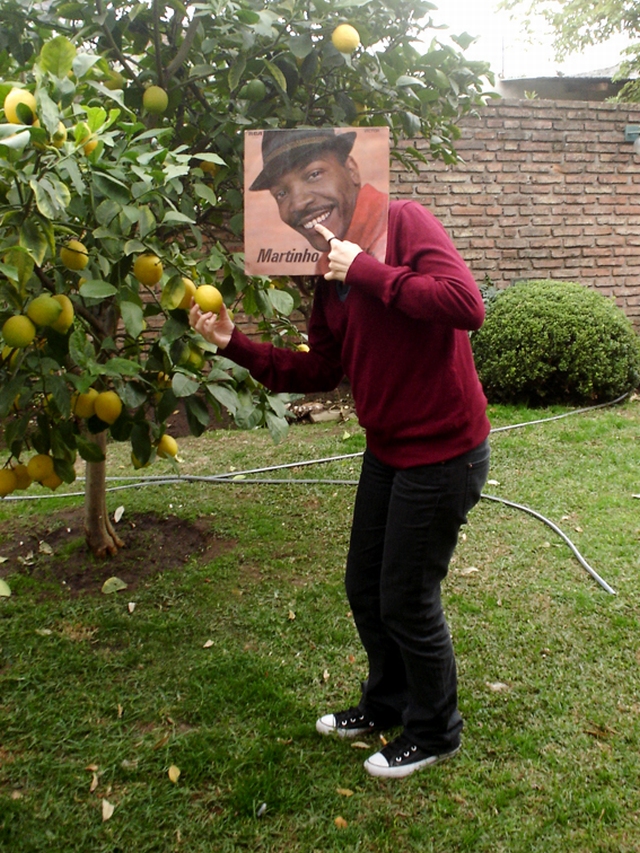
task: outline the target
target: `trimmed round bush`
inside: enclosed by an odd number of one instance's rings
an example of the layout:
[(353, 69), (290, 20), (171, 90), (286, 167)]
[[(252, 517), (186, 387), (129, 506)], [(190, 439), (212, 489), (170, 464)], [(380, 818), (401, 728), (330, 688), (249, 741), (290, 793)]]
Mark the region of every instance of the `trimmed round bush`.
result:
[(478, 373), (490, 402), (523, 403), (533, 406), (551, 404), (574, 404), (608, 402), (637, 387), (640, 380), (640, 340), (625, 315), (612, 300), (578, 283), (555, 280), (534, 280), (518, 283), (497, 293), (489, 305), (483, 327), (470, 336)]

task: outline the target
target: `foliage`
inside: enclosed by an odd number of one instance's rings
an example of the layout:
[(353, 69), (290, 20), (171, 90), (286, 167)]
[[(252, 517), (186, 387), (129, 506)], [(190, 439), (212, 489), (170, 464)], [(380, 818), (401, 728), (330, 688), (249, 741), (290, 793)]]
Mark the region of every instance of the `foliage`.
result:
[(637, 387), (640, 376), (640, 341), (623, 312), (610, 299), (577, 283), (551, 280), (535, 280), (520, 283), (500, 292), (489, 306), (484, 326), (471, 337), (478, 372), (489, 400), (493, 402), (564, 403), (583, 403), (609, 401)]
[[(500, 6), (509, 9), (526, 6), (526, 23), (530, 26), (533, 17), (540, 16), (553, 28), (556, 57), (561, 60), (571, 53), (578, 52), (591, 45), (605, 42), (617, 34), (625, 34), (634, 43), (623, 51), (621, 66), (615, 78), (637, 77), (640, 70), (640, 7), (636, 0), (598, 0), (588, 3), (582, 0), (518, 0), (505, 0)], [(640, 81), (632, 78), (619, 92), (617, 99), (623, 101), (640, 101)]]
[[(459, 51), (433, 42), (421, 53), (416, 42), (430, 30), (430, 2), (368, 0), (331, 3), (320, 0), (210, 0), (186, 5), (153, 3), (0, 0), (0, 106), (11, 89), (24, 87), (35, 95), (36, 118), (21, 104), (17, 125), (8, 113), (0, 127), (0, 325), (43, 292), (69, 295), (76, 315), (69, 330), (42, 327), (32, 345), (16, 351), (5, 350), (0, 362), (0, 415), (6, 423), (5, 442), (16, 459), (29, 448), (53, 455), (58, 478), (70, 482), (78, 454), (92, 464), (104, 458), (91, 434), (102, 434), (107, 424), (92, 416), (85, 423), (72, 416), (73, 393), (114, 388), (125, 404), (121, 415), (109, 429), (113, 439), (130, 441), (137, 466), (153, 460), (169, 414), (183, 401), (193, 434), (200, 435), (209, 423), (210, 411), (228, 410), (241, 428), (267, 425), (277, 441), (287, 428), (283, 400), (253, 383), (247, 371), (231, 364), (190, 330), (186, 310), (179, 307), (185, 292), (184, 277), (218, 286), (228, 306), (257, 317), (264, 336), (283, 346), (299, 335), (289, 316), (301, 297), (291, 281), (270, 289), (268, 280), (244, 275), (242, 252), (242, 131), (267, 126), (370, 124), (391, 127), (394, 156), (406, 164), (425, 157), (411, 145), (400, 147), (401, 138), (422, 135), (429, 140), (433, 156), (455, 161), (456, 119), (480, 101), (485, 64), (467, 62)], [(333, 28), (347, 20), (358, 29), (363, 47), (351, 55), (340, 54), (330, 41)], [(164, 273), (158, 286), (134, 275), (134, 262), (142, 253), (158, 256)], [(59, 253), (70, 238), (81, 240), (88, 256), (65, 265)], [(152, 85), (166, 91), (169, 105), (156, 89), (143, 108), (144, 92)], [(471, 41), (466, 34), (457, 38), (462, 49)]]

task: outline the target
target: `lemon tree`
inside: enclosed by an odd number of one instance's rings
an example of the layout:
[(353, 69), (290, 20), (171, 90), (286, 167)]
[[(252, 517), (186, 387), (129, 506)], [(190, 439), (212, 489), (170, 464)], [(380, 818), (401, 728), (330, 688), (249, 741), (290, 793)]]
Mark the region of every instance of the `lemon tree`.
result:
[(23, 467), (28, 489), (52, 489), (74, 480), (77, 459), (86, 461), (85, 517), (88, 545), (98, 554), (114, 553), (120, 545), (105, 508), (105, 458), (107, 440), (129, 442), (135, 467), (178, 464), (165, 422), (182, 405), (192, 434), (199, 435), (209, 426), (211, 413), (228, 412), (240, 428), (268, 427), (276, 441), (287, 433), (285, 400), (256, 384), (245, 370), (227, 361), (189, 327), (188, 310), (196, 293), (214, 298), (206, 303), (255, 317), (261, 334), (282, 346), (298, 346), (301, 337), (289, 314), (306, 303), (295, 282), (246, 277), (242, 258), (243, 198), (242, 130), (271, 126), (371, 124), (390, 127), (395, 158), (408, 166), (429, 156), (405, 140), (421, 136), (429, 141), (430, 155), (454, 162), (458, 118), (481, 100), (487, 66), (464, 59), (470, 37), (461, 35), (456, 49), (428, 39), (430, 3), (422, 0), (317, 3), (304, 0), (239, 0), (230, 5), (211, 0), (190, 4), (50, 0), (45, 4), (0, 0), (0, 405), (5, 452), (0, 461), (6, 490)]

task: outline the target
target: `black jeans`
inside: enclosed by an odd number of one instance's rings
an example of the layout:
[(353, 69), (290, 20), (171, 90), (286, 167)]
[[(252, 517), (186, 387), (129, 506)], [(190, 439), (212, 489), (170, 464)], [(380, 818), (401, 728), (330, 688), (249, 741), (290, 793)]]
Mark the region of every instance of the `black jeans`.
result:
[(346, 591), (360, 637), (368, 656), (369, 674), (363, 685), (360, 708), (383, 726), (402, 724), (416, 744), (433, 754), (451, 751), (459, 745), (462, 720), (457, 708), (457, 678), (453, 646), (441, 603), (440, 587), (457, 543), (459, 530), (471, 508), (478, 502), (489, 470), (489, 445), (487, 440), (471, 451), (443, 463), (400, 469), (388, 467), (366, 450), (357, 493), (346, 573)]

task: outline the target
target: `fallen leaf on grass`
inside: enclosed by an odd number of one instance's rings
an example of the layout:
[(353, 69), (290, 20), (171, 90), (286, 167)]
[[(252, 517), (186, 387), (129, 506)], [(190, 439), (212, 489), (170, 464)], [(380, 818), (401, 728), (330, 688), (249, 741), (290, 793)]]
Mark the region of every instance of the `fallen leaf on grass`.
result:
[(127, 607), (129, 613), (133, 613), (136, 607), (136, 603), (134, 602), (128, 602)]
[(328, 670), (326, 668), (323, 673), (323, 681), (326, 682), (329, 680), (330, 676), (330, 674)]
[(99, 768), (97, 764), (93, 763), (85, 767), (85, 770), (91, 772), (97, 772)]
[(0, 564), (2, 564), (8, 561), (9, 559), (8, 557), (0, 556)]
[(504, 683), (500, 682), (486, 682), (486, 686), (493, 692), (502, 692), (507, 691), (510, 689), (508, 685)]
[(181, 774), (180, 769), (175, 765), (171, 765), (168, 770), (168, 776), (172, 783), (176, 784)]
[(124, 506), (120, 506), (115, 510), (114, 515), (114, 519), (115, 523), (117, 523), (121, 520), (125, 510)]
[(103, 822), (108, 821), (112, 816), (116, 807), (108, 801), (104, 799), (102, 801), (102, 818)]
[(466, 576), (479, 572), (479, 568), (472, 566), (468, 567), (460, 570), (459, 573), (461, 576)]
[(9, 586), (4, 580), (0, 579), (0, 597), (11, 597), (11, 591)]
[(210, 648), (214, 645), (214, 641), (210, 639), (203, 644), (203, 648)]
[(167, 732), (161, 739), (154, 744), (153, 749), (156, 750), (161, 748), (167, 744), (171, 737), (171, 733)]
[(267, 806), (266, 802), (263, 802), (258, 809), (256, 813), (256, 817), (258, 818), (262, 818), (265, 814), (267, 810)]
[(102, 586), (101, 592), (104, 594), (112, 594), (122, 590), (126, 589), (128, 585), (118, 577), (112, 576), (105, 581)]
[(335, 818), (334, 822), (337, 828), (342, 829), (346, 828), (348, 825), (347, 821), (341, 816), (339, 816)]
[(350, 789), (342, 788), (338, 787), (336, 790), (338, 794), (345, 797), (349, 797), (353, 796), (354, 792)]
[(90, 793), (94, 793), (97, 788), (99, 784), (99, 779), (98, 775), (95, 771), (92, 775), (92, 779), (89, 790)]
[(289, 610), (288, 614), (288, 618), (291, 622), (292, 621), (296, 619), (296, 615), (294, 611), (293, 610)]
[(48, 629), (45, 628), (41, 629), (35, 629), (35, 633), (41, 636), (49, 636), (53, 633), (51, 629)]
[(50, 556), (54, 554), (53, 548), (45, 541), (39, 541), (39, 552), (46, 555)]
[(356, 741), (351, 744), (351, 748), (360, 749), (370, 749), (370, 747), (367, 743), (359, 741)]

